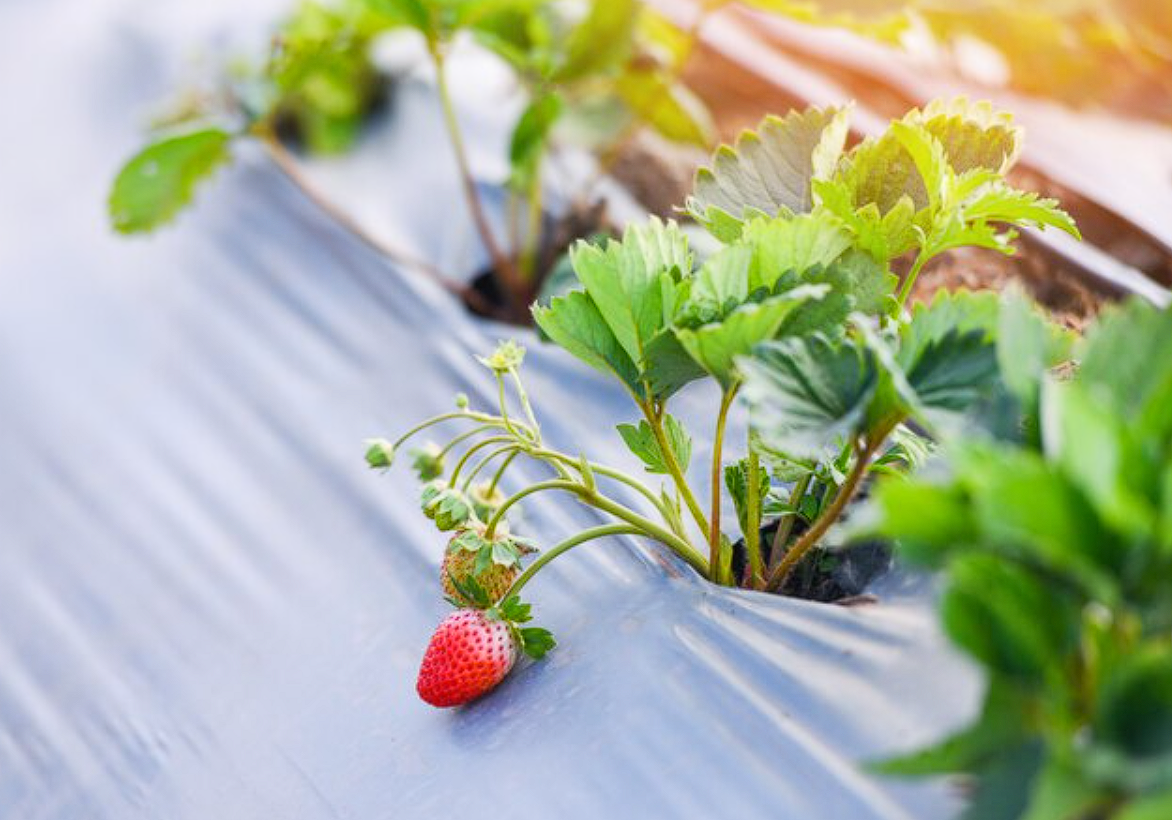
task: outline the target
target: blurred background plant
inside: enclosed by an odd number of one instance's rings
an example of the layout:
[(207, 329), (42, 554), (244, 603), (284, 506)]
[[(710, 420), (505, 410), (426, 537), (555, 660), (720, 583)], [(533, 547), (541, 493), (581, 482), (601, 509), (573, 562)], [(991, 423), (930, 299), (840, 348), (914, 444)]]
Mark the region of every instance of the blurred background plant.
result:
[(983, 667), (988, 680), (983, 709), (971, 726), (926, 751), (881, 764), (886, 772), (916, 775), (962, 772), (974, 779), (977, 788), (965, 818), (1158, 820), (1172, 813), (1172, 500), (1172, 314), (1135, 302), (1111, 310), (1088, 335), (1077, 354), (1077, 372), (1045, 368), (1056, 340), (1037, 319), (1019, 308), (1001, 317), (1001, 338), (1009, 342), (1002, 356), (1013, 407), (1024, 414), (1025, 424), (1004, 425), (998, 436), (948, 443), (942, 460), (911, 479), (888, 479), (878, 488), (879, 532), (897, 539), (906, 558), (944, 571), (948, 583), (940, 606), (943, 624), (953, 641)]

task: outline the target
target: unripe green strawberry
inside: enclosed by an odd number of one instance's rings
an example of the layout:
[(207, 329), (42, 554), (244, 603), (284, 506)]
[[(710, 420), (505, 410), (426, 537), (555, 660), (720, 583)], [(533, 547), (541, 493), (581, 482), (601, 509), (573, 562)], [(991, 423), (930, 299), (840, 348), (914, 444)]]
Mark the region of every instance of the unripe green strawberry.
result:
[(460, 490), (449, 487), (441, 479), (425, 484), (421, 494), (421, 504), (425, 516), (433, 520), (440, 531), (450, 531), (467, 523), (472, 516), (472, 505)]
[(441, 567), (441, 583), (448, 598), (461, 605), (476, 605), (484, 602), (472, 600), (468, 593), (471, 579), (484, 594), (487, 603), (494, 604), (500, 601), (520, 572), (520, 557), (533, 549), (507, 534), (500, 534), (492, 541), (487, 540), (479, 529), (464, 529), (449, 541)]
[(423, 448), (415, 449), (410, 452), (412, 459), (412, 466), (421, 481), (428, 482), (441, 477), (444, 472), (444, 462), (441, 449), (433, 443), (428, 442)]

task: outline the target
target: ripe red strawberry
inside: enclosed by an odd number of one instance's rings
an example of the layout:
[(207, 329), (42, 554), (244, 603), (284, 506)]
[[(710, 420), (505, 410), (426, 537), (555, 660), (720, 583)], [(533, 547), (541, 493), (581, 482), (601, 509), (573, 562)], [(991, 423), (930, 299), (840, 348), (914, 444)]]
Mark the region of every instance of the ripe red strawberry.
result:
[(463, 704), (483, 695), (500, 683), (512, 668), (517, 658), (517, 647), (510, 625), (498, 617), (494, 619), (483, 610), (461, 608), (442, 621), (431, 638), (421, 665), (417, 682), (417, 691), (424, 701), (436, 707), (449, 707)]
[(516, 625), (529, 620), (529, 607), (513, 596), (499, 607), (487, 609), (459, 609), (443, 620), (434, 632), (426, 650), (417, 679), (417, 692), (424, 701), (436, 707), (449, 707), (461, 705), (484, 695), (500, 683), (513, 667), (521, 650), (535, 658), (542, 657), (554, 644), (552, 637), (546, 630), (538, 628), (520, 628)]

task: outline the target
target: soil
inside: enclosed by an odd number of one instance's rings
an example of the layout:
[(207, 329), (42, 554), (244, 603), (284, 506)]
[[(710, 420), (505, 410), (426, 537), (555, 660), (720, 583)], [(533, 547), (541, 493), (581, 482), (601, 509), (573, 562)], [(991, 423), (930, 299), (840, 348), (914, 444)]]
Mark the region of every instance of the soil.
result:
[(479, 272), (471, 281), (463, 293), (465, 305), (476, 315), (519, 326), (532, 326), (532, 320), (529, 307), (541, 291), (544, 282), (562, 257), (577, 240), (594, 236), (600, 233), (618, 235), (608, 219), (605, 200), (591, 203), (577, 203), (563, 216), (555, 220), (547, 218), (544, 223), (542, 248), (537, 259), (535, 278), (527, 292), (510, 300), (500, 286), (500, 280), (491, 266)]
[[(825, 603), (853, 605), (876, 600), (864, 592), (871, 582), (891, 567), (893, 550), (890, 543), (876, 540), (857, 543), (844, 550), (816, 549), (797, 565), (778, 594)], [(772, 545), (778, 522), (773, 520), (761, 528), (761, 538), (764, 560), (767, 566), (773, 561)], [(732, 567), (735, 577), (744, 578), (747, 569), (744, 543), (742, 539), (733, 545)], [(800, 535), (806, 525), (800, 521), (794, 528), (793, 535)]]

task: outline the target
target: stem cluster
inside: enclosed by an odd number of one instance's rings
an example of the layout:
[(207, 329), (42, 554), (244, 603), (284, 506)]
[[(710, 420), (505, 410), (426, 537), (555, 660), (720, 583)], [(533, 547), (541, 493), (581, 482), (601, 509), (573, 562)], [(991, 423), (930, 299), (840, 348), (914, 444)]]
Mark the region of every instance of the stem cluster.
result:
[[(721, 531), (723, 444), (728, 418), (738, 392), (735, 385), (724, 392), (717, 419), (711, 469), (711, 494), (709, 510), (703, 510), (670, 443), (663, 404), (650, 401), (638, 402), (663, 457), (664, 471), (674, 493), (660, 492), (620, 469), (555, 450), (546, 444), (518, 370), (519, 361), (487, 360), (497, 379), (498, 412), (490, 413), (463, 408), (429, 418), (389, 445), (393, 452), (415, 435), (446, 422), (472, 422), (472, 428), (456, 434), (437, 452), (438, 459), (463, 447), (445, 486), (468, 493), (474, 478), (495, 462), (497, 466), (483, 496), (491, 498), (519, 456), (544, 464), (553, 473), (549, 478), (526, 485), (499, 500), (478, 524), (488, 542), (501, 535), (510, 511), (528, 497), (551, 491), (569, 494), (613, 520), (609, 523), (583, 531), (544, 552), (514, 583), (509, 595), (516, 594), (542, 567), (571, 548), (612, 534), (640, 535), (660, 543), (714, 583), (777, 591), (842, 513), (857, 490), (881, 442), (857, 441), (847, 452), (853, 466), (841, 487), (831, 487), (808, 474), (792, 487), (787, 511), (779, 521), (769, 566), (765, 566), (759, 529), (762, 519), (760, 454), (750, 436), (748, 463), (749, 504), (745, 542), (749, 571), (744, 579), (733, 578), (730, 543)], [(807, 495), (832, 493), (832, 499), (798, 539), (788, 542)], [(634, 491), (638, 497), (637, 507), (619, 500), (602, 482)], [(685, 525), (682, 509), (687, 508), (695, 528)], [(521, 413), (511, 412), (511, 405), (519, 406)]]

